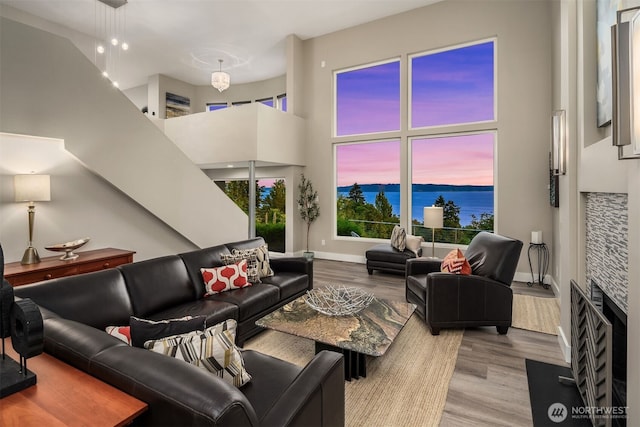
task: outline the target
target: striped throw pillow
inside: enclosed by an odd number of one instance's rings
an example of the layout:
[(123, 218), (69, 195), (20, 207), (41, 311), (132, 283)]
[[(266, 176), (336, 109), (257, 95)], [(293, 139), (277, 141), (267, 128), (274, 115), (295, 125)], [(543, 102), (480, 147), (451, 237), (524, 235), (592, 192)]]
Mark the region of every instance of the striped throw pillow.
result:
[(237, 321), (230, 319), (208, 328), (203, 331), (194, 331), (190, 333), (168, 337), (162, 339), (147, 341), (144, 347), (152, 351), (182, 360), (210, 372), (236, 387), (240, 387), (251, 380), (250, 374), (246, 371), (241, 353), (235, 344)]

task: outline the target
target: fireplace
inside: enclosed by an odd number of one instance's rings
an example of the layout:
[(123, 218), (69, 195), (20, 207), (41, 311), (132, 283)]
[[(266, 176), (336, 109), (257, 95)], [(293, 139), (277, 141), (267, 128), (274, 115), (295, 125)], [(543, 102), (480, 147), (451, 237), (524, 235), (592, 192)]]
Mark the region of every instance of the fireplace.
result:
[[(598, 283), (592, 280), (591, 283), (591, 297), (594, 304), (605, 316), (612, 326), (612, 337), (611, 341), (612, 349), (612, 405), (615, 407), (627, 407), (626, 395), (627, 387), (627, 316), (621, 309), (598, 285)], [(625, 419), (615, 419), (613, 425), (624, 426)]]
[[(587, 291), (584, 297), (588, 302), (580, 306), (594, 323), (587, 325), (575, 325), (576, 332), (597, 333), (586, 338), (593, 340), (587, 347), (587, 356), (591, 359), (575, 359), (576, 366), (586, 366), (586, 370), (580, 373), (585, 378), (598, 379), (599, 388), (587, 381), (583, 390), (589, 391), (586, 396), (594, 397), (602, 392), (602, 397), (593, 406), (622, 409), (626, 414), (627, 341), (628, 288), (629, 284), (628, 269), (629, 260), (628, 255), (628, 195), (623, 193), (607, 193), (591, 192), (585, 194), (585, 267)], [(618, 413), (620, 415), (594, 421), (594, 425), (626, 426), (626, 415)], [(574, 321), (586, 320), (574, 318), (572, 304), (572, 343), (573, 341)], [(576, 345), (583, 344), (585, 337), (577, 336)], [(580, 300), (578, 292), (575, 292), (576, 300)], [(594, 310), (586, 309), (590, 304)], [(574, 351), (572, 347), (572, 360)]]

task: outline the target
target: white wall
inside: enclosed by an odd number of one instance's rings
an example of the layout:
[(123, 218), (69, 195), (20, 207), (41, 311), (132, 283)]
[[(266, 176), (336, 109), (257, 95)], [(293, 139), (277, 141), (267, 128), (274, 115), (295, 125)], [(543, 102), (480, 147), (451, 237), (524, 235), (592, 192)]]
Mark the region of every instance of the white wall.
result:
[[(545, 237), (552, 234), (552, 210), (548, 201), (548, 152), (551, 105), (551, 17), (549, 1), (446, 1), (302, 42), (304, 66), (299, 71), (304, 78), (304, 96), (296, 113), (307, 119), (308, 162), (305, 172), (319, 192), (322, 213), (312, 228), (311, 245), (312, 250), (344, 255), (344, 258), (361, 257), (372, 242), (347, 241), (335, 239), (335, 188), (333, 174), (333, 143), (339, 139), (332, 137), (333, 88), (332, 71), (339, 69), (400, 56), (402, 73), (407, 71), (407, 55), (414, 53), (497, 36), (498, 129), (496, 159), (496, 231), (529, 242), (531, 230), (542, 230)], [(525, 245), (518, 268), (518, 273), (529, 274)], [(408, 196), (402, 195), (401, 214), (408, 212)], [(408, 149), (404, 147), (401, 154), (402, 166), (407, 164)], [(407, 87), (401, 87), (401, 99), (406, 103)], [(408, 171), (403, 167), (403, 183), (408, 184)], [(450, 248), (439, 247), (437, 255), (443, 256)], [(407, 121), (407, 110), (403, 107), (401, 120)], [(463, 127), (452, 127), (451, 131), (461, 131)], [(547, 241), (553, 254), (554, 249), (551, 241)], [(411, 133), (407, 132), (401, 136), (406, 139)]]
[(637, 261), (640, 257), (640, 202), (640, 160), (617, 160), (617, 149), (611, 146), (611, 127), (597, 128), (596, 116), (597, 55), (596, 46), (596, 2), (592, 0), (578, 1), (563, 0), (552, 2), (554, 19), (554, 83), (553, 87), (554, 107), (568, 110), (570, 140), (569, 167), (567, 175), (561, 178), (561, 193), (560, 207), (554, 216), (554, 232), (557, 250), (553, 255), (556, 267), (554, 275), (559, 287), (561, 303), (561, 321), (560, 330), (561, 346), (567, 357), (570, 353), (570, 334), (569, 281), (572, 279), (585, 288), (585, 254), (584, 203), (582, 193), (589, 192), (628, 193), (629, 242), (628, 251), (629, 266), (628, 310), (627, 329), (627, 399), (629, 407), (627, 425), (640, 425), (640, 366), (637, 362), (640, 357), (640, 268)]
[(64, 149), (64, 142), (60, 140), (5, 134), (0, 134), (0, 237), (7, 262), (20, 261), (28, 242), (27, 203), (14, 203), (13, 176), (17, 174), (42, 173), (51, 175), (51, 202), (37, 202), (34, 229), (34, 244), (41, 257), (57, 255), (44, 249), (45, 246), (87, 237), (92, 239), (78, 251), (112, 247), (136, 251), (134, 261), (196, 249), (194, 245), (125, 195), (85, 168), (80, 162)]
[(226, 163), (245, 162), (251, 160), (293, 165), (303, 165), (305, 161), (304, 139), (304, 120), (298, 117), (258, 103), (253, 103), (209, 112), (198, 113), (164, 120), (164, 132), (193, 162), (203, 168), (207, 168)]
[(136, 87), (125, 90), (122, 91), (125, 96), (140, 110), (144, 107), (148, 107), (148, 85), (141, 85)]
[(0, 124), (0, 132), (50, 137), (64, 139), (65, 148), (93, 172), (104, 178), (150, 212), (198, 246), (206, 246), (247, 237), (247, 216), (231, 201), (153, 124), (122, 94), (101, 77), (97, 69), (66, 39), (2, 18), (0, 45), (0, 79), (2, 120)]

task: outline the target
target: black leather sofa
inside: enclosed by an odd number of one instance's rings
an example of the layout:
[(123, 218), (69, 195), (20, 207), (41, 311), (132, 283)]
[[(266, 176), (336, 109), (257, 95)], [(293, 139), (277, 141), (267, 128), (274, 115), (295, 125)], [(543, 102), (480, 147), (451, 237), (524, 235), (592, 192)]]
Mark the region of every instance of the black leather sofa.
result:
[(128, 325), (130, 316), (159, 320), (191, 315), (205, 315), (207, 327), (231, 318), (238, 321), (237, 344), (260, 332), (254, 321), (312, 289), (313, 277), (312, 262), (302, 258), (271, 258), (271, 265), (276, 274), (253, 286), (225, 292), (204, 298), (204, 285), (199, 268), (223, 265), (219, 257), (235, 248), (242, 249), (257, 247), (265, 242), (257, 238), (120, 266), (113, 269), (56, 279), (14, 288), (16, 297), (30, 298), (40, 306), (44, 319), (45, 351), (149, 404), (149, 409), (136, 421), (136, 425), (171, 426), (210, 425), (223, 426), (325, 426), (344, 425), (344, 371), (342, 354), (326, 351), (320, 352), (303, 368), (258, 352), (242, 350), (246, 369), (253, 378), (249, 383), (237, 388), (208, 372), (182, 361), (140, 348), (130, 346), (105, 332), (107, 326)]

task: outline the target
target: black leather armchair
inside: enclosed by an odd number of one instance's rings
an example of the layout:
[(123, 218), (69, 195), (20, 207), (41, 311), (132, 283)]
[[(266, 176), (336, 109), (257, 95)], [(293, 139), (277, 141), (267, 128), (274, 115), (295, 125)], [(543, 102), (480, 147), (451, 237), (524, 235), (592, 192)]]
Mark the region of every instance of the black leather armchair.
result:
[(471, 265), (472, 275), (462, 275), (440, 272), (441, 260), (419, 258), (407, 260), (406, 267), (406, 300), (417, 305), (416, 312), (425, 320), (433, 335), (438, 335), (441, 328), (457, 328), (487, 326), (496, 326), (498, 333), (506, 334), (511, 325), (513, 293), (510, 286), (514, 276), (523, 244), (522, 241), (486, 232), (480, 232), (470, 243), (464, 255)]

